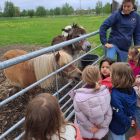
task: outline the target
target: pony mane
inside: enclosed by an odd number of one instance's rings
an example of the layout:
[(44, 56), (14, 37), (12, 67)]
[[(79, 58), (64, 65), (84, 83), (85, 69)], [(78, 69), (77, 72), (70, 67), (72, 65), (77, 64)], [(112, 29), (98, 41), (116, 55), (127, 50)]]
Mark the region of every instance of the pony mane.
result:
[[(33, 65), (34, 65), (34, 69), (37, 81), (48, 75), (57, 69), (67, 64), (73, 60), (71, 56), (63, 50), (61, 50), (59, 51), (60, 57), (59, 59), (56, 63), (56, 59), (55, 57), (56, 53), (57, 53), (59, 52), (51, 53), (42, 55), (33, 59), (34, 60)], [(51, 86), (51, 85), (55, 79), (55, 75), (53, 76), (52, 76), (40, 84), (42, 88), (46, 88)]]

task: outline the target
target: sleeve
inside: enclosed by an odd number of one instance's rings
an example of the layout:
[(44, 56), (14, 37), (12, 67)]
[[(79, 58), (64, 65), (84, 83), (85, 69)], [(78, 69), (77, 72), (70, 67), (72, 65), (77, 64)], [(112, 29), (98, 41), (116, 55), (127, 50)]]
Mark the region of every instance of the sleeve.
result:
[(77, 123), (86, 129), (89, 130), (94, 127), (94, 123), (93, 125), (92, 122), (90, 122), (85, 114), (80, 110), (77, 102), (75, 100), (74, 103), (75, 115)]
[(137, 23), (133, 34), (133, 38), (134, 44), (135, 46), (140, 45), (140, 16), (138, 14), (137, 17), (137, 22), (136, 20)]
[(140, 97), (140, 87), (135, 86), (134, 89), (138, 97), (139, 99)]
[(125, 109), (122, 103), (120, 98), (122, 97), (118, 97), (117, 94), (116, 92), (116, 94), (112, 92), (111, 97), (111, 104), (113, 111), (113, 115), (114, 119), (115, 119), (120, 123), (125, 126), (129, 126), (131, 123), (131, 119), (125, 114), (124, 110), (126, 110), (126, 107)]
[(100, 36), (100, 40), (103, 45), (105, 45), (107, 42), (107, 31), (111, 26), (112, 28), (112, 26), (117, 20), (116, 16), (117, 17), (116, 13), (117, 14), (116, 12), (114, 13), (104, 21), (102, 25), (101, 24), (99, 32)]
[(112, 110), (111, 105), (105, 115), (105, 118), (102, 124), (101, 123), (101, 127), (108, 127), (112, 119)]

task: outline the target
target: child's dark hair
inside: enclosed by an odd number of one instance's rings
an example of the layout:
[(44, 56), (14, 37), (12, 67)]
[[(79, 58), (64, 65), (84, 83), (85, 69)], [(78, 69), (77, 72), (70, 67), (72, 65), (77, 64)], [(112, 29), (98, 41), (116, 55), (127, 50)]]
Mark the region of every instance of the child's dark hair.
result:
[(32, 140), (33, 137), (36, 140), (50, 140), (52, 135), (57, 133), (60, 140), (60, 129), (63, 124), (64, 124), (64, 120), (62, 116), (58, 102), (56, 98), (56, 97), (53, 96), (49, 94), (45, 93), (39, 95), (32, 100), (27, 107), (27, 109), (25, 117), (25, 140)]
[(111, 65), (111, 75), (112, 83), (115, 88), (128, 89), (132, 88), (133, 85), (135, 80), (132, 69), (131, 68), (129, 64), (127, 63), (121, 62), (117, 62)]
[[(106, 57), (107, 58), (105, 58), (100, 61), (99, 68), (101, 70), (102, 65), (104, 62), (108, 62), (110, 66), (115, 62), (115, 61), (111, 59)], [(107, 77), (103, 77), (105, 76), (101, 74), (102, 79), (106, 78)]]

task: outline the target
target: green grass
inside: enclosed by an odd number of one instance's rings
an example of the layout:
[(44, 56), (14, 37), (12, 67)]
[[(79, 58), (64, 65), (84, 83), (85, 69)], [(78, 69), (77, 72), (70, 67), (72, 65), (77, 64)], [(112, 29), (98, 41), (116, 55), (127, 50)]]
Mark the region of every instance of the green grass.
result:
[[(88, 33), (98, 30), (101, 24), (104, 20), (107, 17), (99, 16), (69, 16), (65, 17), (55, 17), (35, 18), (9, 18), (3, 19), (5, 18), (0, 19), (0, 47), (8, 46), (13, 45), (32, 45), (49, 46), (51, 41), (53, 37), (59, 34), (61, 34), (61, 29), (67, 25), (69, 25), (73, 23), (76, 23), (83, 26), (87, 30), (87, 34)], [(90, 41), (95, 44), (99, 44), (99, 37), (97, 34), (95, 37), (89, 38), (89, 42)]]

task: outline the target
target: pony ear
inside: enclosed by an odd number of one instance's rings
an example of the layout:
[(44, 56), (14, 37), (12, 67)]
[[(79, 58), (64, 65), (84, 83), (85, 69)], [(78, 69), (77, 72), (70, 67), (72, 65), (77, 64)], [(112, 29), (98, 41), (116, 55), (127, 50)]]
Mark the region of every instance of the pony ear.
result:
[(58, 51), (57, 54), (56, 53), (55, 58), (55, 59), (57, 63), (60, 58), (60, 53)]

